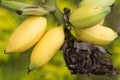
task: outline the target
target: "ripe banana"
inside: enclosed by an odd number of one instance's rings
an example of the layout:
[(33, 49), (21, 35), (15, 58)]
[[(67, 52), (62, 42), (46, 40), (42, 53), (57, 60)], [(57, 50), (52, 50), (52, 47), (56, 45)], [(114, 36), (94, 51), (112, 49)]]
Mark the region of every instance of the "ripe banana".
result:
[[(73, 28), (70, 30), (70, 32), (74, 38), (76, 38), (78, 41), (77, 33), (76, 35), (75, 28), (71, 27)], [(100, 21), (97, 25), (103, 25), (104, 21), (104, 19)], [(99, 26), (102, 27), (104, 26)], [(77, 28), (76, 27), (76, 29), (77, 29)]]
[(92, 5), (105, 6), (110, 6), (116, 1), (114, 0), (82, 0), (82, 2), (80, 2), (79, 6), (88, 6)]
[(64, 41), (64, 37), (65, 37), (63, 28), (61, 25), (60, 27), (56, 27), (51, 29), (47, 31), (41, 39), (34, 48), (32, 52), (31, 57), (29, 69), (29, 72), (34, 69), (37, 68), (38, 68), (48, 63), (49, 61), (53, 56), (59, 49), (62, 45)]
[(105, 20), (106, 19), (102, 19), (97, 25), (103, 25)]
[(105, 7), (97, 6), (93, 5), (95, 6), (90, 6), (80, 7), (73, 12), (71, 13), (70, 18), (69, 20), (72, 25), (76, 28), (87, 28), (97, 24), (103, 19), (104, 19), (104, 18), (110, 11), (110, 7)]
[(30, 17), (23, 22), (13, 33), (10, 38), (7, 46), (5, 50), (5, 53), (19, 53), (24, 51), (28, 49), (34, 45), (42, 36), (46, 29), (47, 22), (46, 18), (37, 16), (32, 16)]
[(77, 36), (81, 41), (83, 41), (95, 44), (96, 45), (107, 45), (112, 42), (116, 37), (117, 39), (117, 35), (118, 36), (116, 32), (115, 32), (111, 29), (107, 27), (99, 25), (98, 25), (85, 29), (81, 29), (81, 30), (79, 29), (75, 29)]

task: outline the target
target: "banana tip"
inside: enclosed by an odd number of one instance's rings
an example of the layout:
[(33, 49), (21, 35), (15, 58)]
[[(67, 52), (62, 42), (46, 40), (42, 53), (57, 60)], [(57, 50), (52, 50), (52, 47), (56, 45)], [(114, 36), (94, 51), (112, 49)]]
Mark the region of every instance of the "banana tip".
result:
[(28, 75), (32, 70), (33, 72), (34, 68), (30, 66), (26, 69), (28, 69), (28, 73), (27, 71)]
[(4, 54), (7, 54), (6, 49), (4, 50)]
[(28, 67), (28, 73), (27, 71), (28, 75), (32, 70), (31, 71)]
[(24, 12), (22, 10), (18, 10), (15, 12), (19, 15), (20, 15)]

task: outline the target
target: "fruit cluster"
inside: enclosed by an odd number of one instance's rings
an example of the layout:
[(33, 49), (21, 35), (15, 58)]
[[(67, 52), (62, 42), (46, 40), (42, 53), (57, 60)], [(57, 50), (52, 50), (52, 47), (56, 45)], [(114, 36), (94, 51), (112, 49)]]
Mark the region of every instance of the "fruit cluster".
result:
[[(106, 16), (111, 10), (110, 6), (112, 5), (114, 1), (112, 0), (108, 0), (104, 2), (106, 3), (99, 3), (94, 0), (84, 0), (80, 3), (78, 8), (77, 8), (71, 12), (68, 9), (68, 15), (67, 12), (64, 12), (64, 23), (61, 24), (48, 30), (47, 31), (48, 25), (47, 25), (49, 21), (45, 18), (47, 17), (43, 17), (43, 15), (48, 14), (49, 10), (48, 11), (43, 9), (43, 8), (33, 5), (29, 5), (23, 4), (4, 0), (6, 1), (2, 1), (2, 4), (8, 7), (10, 7), (10, 4), (16, 4), (23, 5), (21, 6), (23, 7), (18, 10), (17, 11), (18, 14), (23, 15), (32, 15), (23, 22), (13, 33), (10, 38), (7, 46), (5, 50), (5, 53), (20, 53), (25, 51), (34, 46), (31, 56), (29, 69), (29, 73), (32, 69), (38, 68), (48, 63), (49, 61), (53, 56), (61, 47), (63, 44), (65, 40), (65, 38), (71, 29), (71, 33), (77, 40), (87, 42), (93, 45), (107, 45), (111, 43), (116, 37), (117, 39), (117, 33), (111, 29), (102, 25)], [(65, 31), (66, 27), (67, 29), (70, 24), (70, 26), (72, 25), (68, 31), (68, 32)], [(63, 26), (63, 24), (68, 24), (67, 26)], [(16, 7), (12, 7), (10, 8), (15, 8), (16, 10)], [(63, 51), (66, 53), (64, 49)], [(69, 37), (66, 38), (70, 38), (70, 35)]]
[[(111, 29), (103, 25), (104, 21), (106, 16), (111, 10), (109, 6), (103, 6), (103, 3), (101, 6), (97, 5), (92, 5), (88, 4), (87, 6), (87, 1), (89, 2), (90, 0), (85, 0), (81, 2), (81, 6), (73, 12), (72, 12), (70, 16), (70, 20), (69, 20), (72, 25), (74, 26), (73, 29), (74, 33), (76, 33), (76, 37), (82, 41), (88, 42), (96, 45), (107, 45), (112, 42), (116, 37), (117, 39), (117, 33)], [(92, 0), (91, 1), (92, 3)]]
[(5, 53), (20, 53), (27, 50), (33, 46), (35, 45), (34, 49), (33, 50), (31, 55), (31, 59), (30, 63), (29, 70), (30, 71), (35, 68), (42, 66), (47, 63), (62, 45), (64, 41), (64, 33), (63, 29), (64, 30), (62, 26), (56, 27), (53, 28), (47, 31), (46, 32), (47, 25), (47, 21), (45, 17), (33, 16), (30, 17), (23, 22), (14, 32), (11, 36), (9, 40), (8, 44), (5, 50)]

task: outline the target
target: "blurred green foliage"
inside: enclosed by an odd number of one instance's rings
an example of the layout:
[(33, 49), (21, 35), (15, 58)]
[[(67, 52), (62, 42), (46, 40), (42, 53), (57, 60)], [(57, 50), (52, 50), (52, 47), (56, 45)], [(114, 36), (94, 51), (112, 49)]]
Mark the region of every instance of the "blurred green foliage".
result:
[[(63, 58), (63, 54), (62, 51), (59, 51), (52, 59), (48, 64), (40, 68), (35, 70), (28, 74), (27, 72), (27, 68), (29, 64), (30, 56), (32, 49), (32, 48), (27, 51), (22, 53), (23, 54), (4, 54), (4, 50), (7, 44), (9, 38), (12, 33), (18, 26), (18, 25), (22, 23), (22, 21), (28, 16), (20, 16), (15, 14), (15, 12), (8, 9), (4, 7), (0, 6), (0, 80), (108, 80), (106, 79), (113, 80), (120, 80), (120, 77), (118, 76), (113, 76), (109, 77), (105, 76), (100, 76), (90, 75), (92, 76), (86, 75), (78, 75), (80, 74), (75, 75), (71, 75), (66, 66)], [(120, 68), (120, 38), (119, 38), (115, 40), (111, 45), (107, 46), (108, 50), (112, 52), (112, 54), (111, 59), (114, 64), (117, 68)], [(45, 16), (48, 17), (48, 21), (52, 21), (53, 22), (53, 23), (50, 22), (48, 22), (49, 26), (48, 26), (50, 30), (51, 26), (55, 26), (57, 24), (54, 19), (52, 19), (50, 15)], [(33, 4), (38, 4), (42, 0), (26, 0), (22, 2)], [(22, 1), (20, 0), (15, 0), (18, 1)]]

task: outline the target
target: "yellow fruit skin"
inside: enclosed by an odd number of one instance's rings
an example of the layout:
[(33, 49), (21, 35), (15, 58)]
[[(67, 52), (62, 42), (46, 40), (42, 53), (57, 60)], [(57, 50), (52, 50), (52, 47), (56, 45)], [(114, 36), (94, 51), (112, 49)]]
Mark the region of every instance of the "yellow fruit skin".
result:
[(99, 25), (98, 25), (85, 29), (83, 29), (79, 30), (81, 29), (76, 29), (76, 33), (79, 39), (82, 41), (88, 42), (96, 45), (102, 45), (102, 46), (110, 44), (116, 37), (117, 39), (117, 35), (118, 36), (116, 32), (115, 32), (111, 29), (107, 27)]
[(110, 12), (110, 8), (108, 7), (103, 7), (94, 5), (92, 6), (88, 6), (80, 7), (74, 11), (70, 14), (70, 19), (69, 20), (72, 25), (76, 28), (81, 28), (79, 29), (83, 28), (87, 28), (93, 26), (97, 24), (102, 20), (104, 19), (106, 15)]
[(54, 28), (53, 28), (47, 31), (42, 38), (37, 44), (34, 48), (32, 52), (31, 57), (30, 63), (29, 70), (31, 70), (35, 68), (38, 68), (48, 63), (51, 58), (52, 58), (62, 45), (64, 41), (64, 36), (65, 38), (63, 27), (56, 27)]
[[(74, 38), (75, 37), (78, 41), (77, 33), (76, 35), (75, 28), (72, 28), (70, 31)], [(99, 27), (104, 27), (102, 26), (104, 22), (104, 19), (100, 21), (97, 25), (102, 25)], [(76, 27), (76, 29), (77, 29), (77, 28)]]
[(5, 50), (5, 53), (19, 53), (24, 51), (30, 48), (31, 47), (41, 38), (45, 31), (46, 30), (47, 22), (46, 18), (37, 16), (32, 16), (30, 17), (23, 22), (13, 33), (10, 38), (7, 46)]
[(114, 0), (82, 0), (84, 1), (80, 2), (79, 6), (88, 6), (92, 5), (105, 6), (110, 6), (116, 1)]
[(102, 19), (97, 25), (103, 25), (105, 20), (106, 19)]

